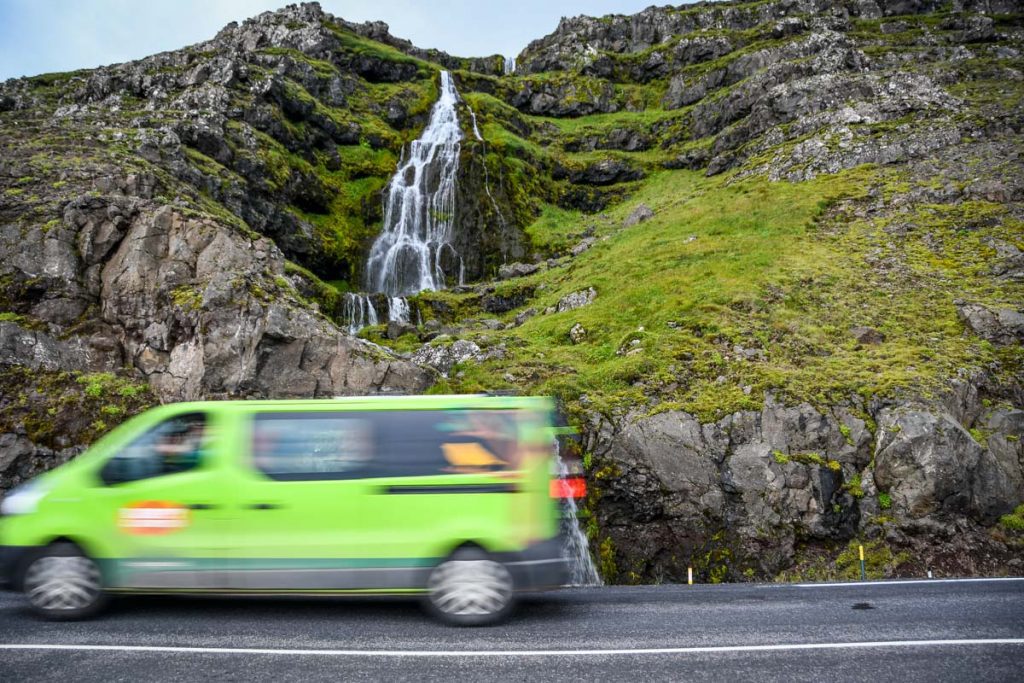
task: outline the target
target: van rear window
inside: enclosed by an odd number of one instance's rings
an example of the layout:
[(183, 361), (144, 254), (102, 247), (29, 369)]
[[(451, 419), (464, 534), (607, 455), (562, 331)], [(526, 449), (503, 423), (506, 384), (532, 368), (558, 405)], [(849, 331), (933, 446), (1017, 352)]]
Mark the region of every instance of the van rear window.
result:
[(252, 459), (254, 467), (271, 478), (281, 480), (343, 479), (420, 476), (440, 474), (479, 473), (520, 469), (522, 456), (519, 440), (518, 410), (471, 410), (427, 411), (410, 411), (270, 413), (256, 415), (253, 426)]

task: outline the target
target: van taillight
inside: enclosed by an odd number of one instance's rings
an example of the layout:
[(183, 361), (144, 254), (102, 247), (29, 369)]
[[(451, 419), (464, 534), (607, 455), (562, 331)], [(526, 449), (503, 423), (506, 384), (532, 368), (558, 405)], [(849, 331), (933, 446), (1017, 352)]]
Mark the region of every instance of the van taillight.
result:
[(552, 479), (550, 483), (550, 494), (552, 498), (564, 499), (567, 498), (582, 498), (586, 496), (586, 481), (581, 476), (561, 479)]

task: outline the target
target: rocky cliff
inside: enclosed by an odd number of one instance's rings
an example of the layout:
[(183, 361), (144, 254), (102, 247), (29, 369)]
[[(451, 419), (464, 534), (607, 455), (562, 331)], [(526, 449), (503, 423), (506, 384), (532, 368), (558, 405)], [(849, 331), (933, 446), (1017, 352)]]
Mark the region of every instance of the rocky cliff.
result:
[[(0, 387), (0, 487), (68, 458), (105, 429), (152, 402), (208, 397), (511, 389), (557, 395), (580, 435), (566, 446), (581, 458), (592, 484), (583, 519), (607, 580), (680, 580), (693, 565), (701, 580), (844, 575), (854, 569), (849, 543), (865, 541), (873, 575), (1019, 572), (1024, 560), (1024, 387), (1024, 180), (1024, 14), (1014, 1), (767, 0), (650, 8), (636, 15), (569, 18), (518, 56), (516, 73), (504, 75), (501, 57), (463, 60), (391, 37), (385, 24), (352, 25), (308, 3), (261, 15), (196, 46), (102, 69), (13, 80), (0, 86)], [(405, 146), (424, 127), (442, 68), (452, 71), (462, 96), (456, 242), (470, 283), (412, 298), (415, 325), (381, 325), (346, 334), (342, 294), (361, 287), (365, 254), (381, 223), (381, 193)]]

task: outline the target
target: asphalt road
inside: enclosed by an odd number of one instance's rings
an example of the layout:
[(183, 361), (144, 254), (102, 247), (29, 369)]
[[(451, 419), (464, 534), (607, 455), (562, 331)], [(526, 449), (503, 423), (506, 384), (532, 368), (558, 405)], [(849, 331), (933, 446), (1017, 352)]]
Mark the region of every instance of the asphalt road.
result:
[(434, 623), (410, 603), (401, 601), (277, 599), (123, 598), (94, 621), (55, 624), (35, 619), (17, 594), (0, 593), (0, 680), (180, 680), (443, 679), (557, 680), (890, 681), (1024, 681), (1024, 581), (912, 582), (806, 586), (792, 585), (661, 586), (564, 590), (524, 601), (515, 617), (503, 626), (459, 630)]

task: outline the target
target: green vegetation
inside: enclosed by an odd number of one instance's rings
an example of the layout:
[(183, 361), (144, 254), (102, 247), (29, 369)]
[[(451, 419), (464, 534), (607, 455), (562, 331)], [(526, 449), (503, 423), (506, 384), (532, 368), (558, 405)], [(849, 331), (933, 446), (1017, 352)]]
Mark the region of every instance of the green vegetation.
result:
[(7, 400), (4, 411), (0, 415), (0, 432), (18, 431), (16, 425), (36, 444), (59, 450), (70, 445), (84, 445), (90, 443), (112, 426), (152, 405), (155, 401), (148, 386), (127, 376), (108, 372), (92, 373), (34, 370), (21, 366), (0, 369), (0, 392)]
[(856, 580), (860, 578), (859, 546), (863, 544), (865, 559), (865, 572), (868, 579), (875, 580), (899, 576), (902, 568), (910, 564), (914, 558), (907, 552), (895, 552), (884, 540), (864, 540), (854, 539), (844, 546), (828, 546), (824, 548), (806, 548), (797, 554), (797, 560), (793, 569), (783, 572), (776, 577), (776, 581), (784, 582), (793, 581), (819, 581)]
[(1014, 531), (1024, 531), (1024, 505), (1020, 505), (1012, 513), (1001, 516), (999, 521), (1000, 525), (1006, 529)]
[(175, 306), (189, 312), (194, 312), (202, 309), (203, 293), (201, 289), (192, 285), (183, 285), (174, 289), (171, 293), (171, 298)]

